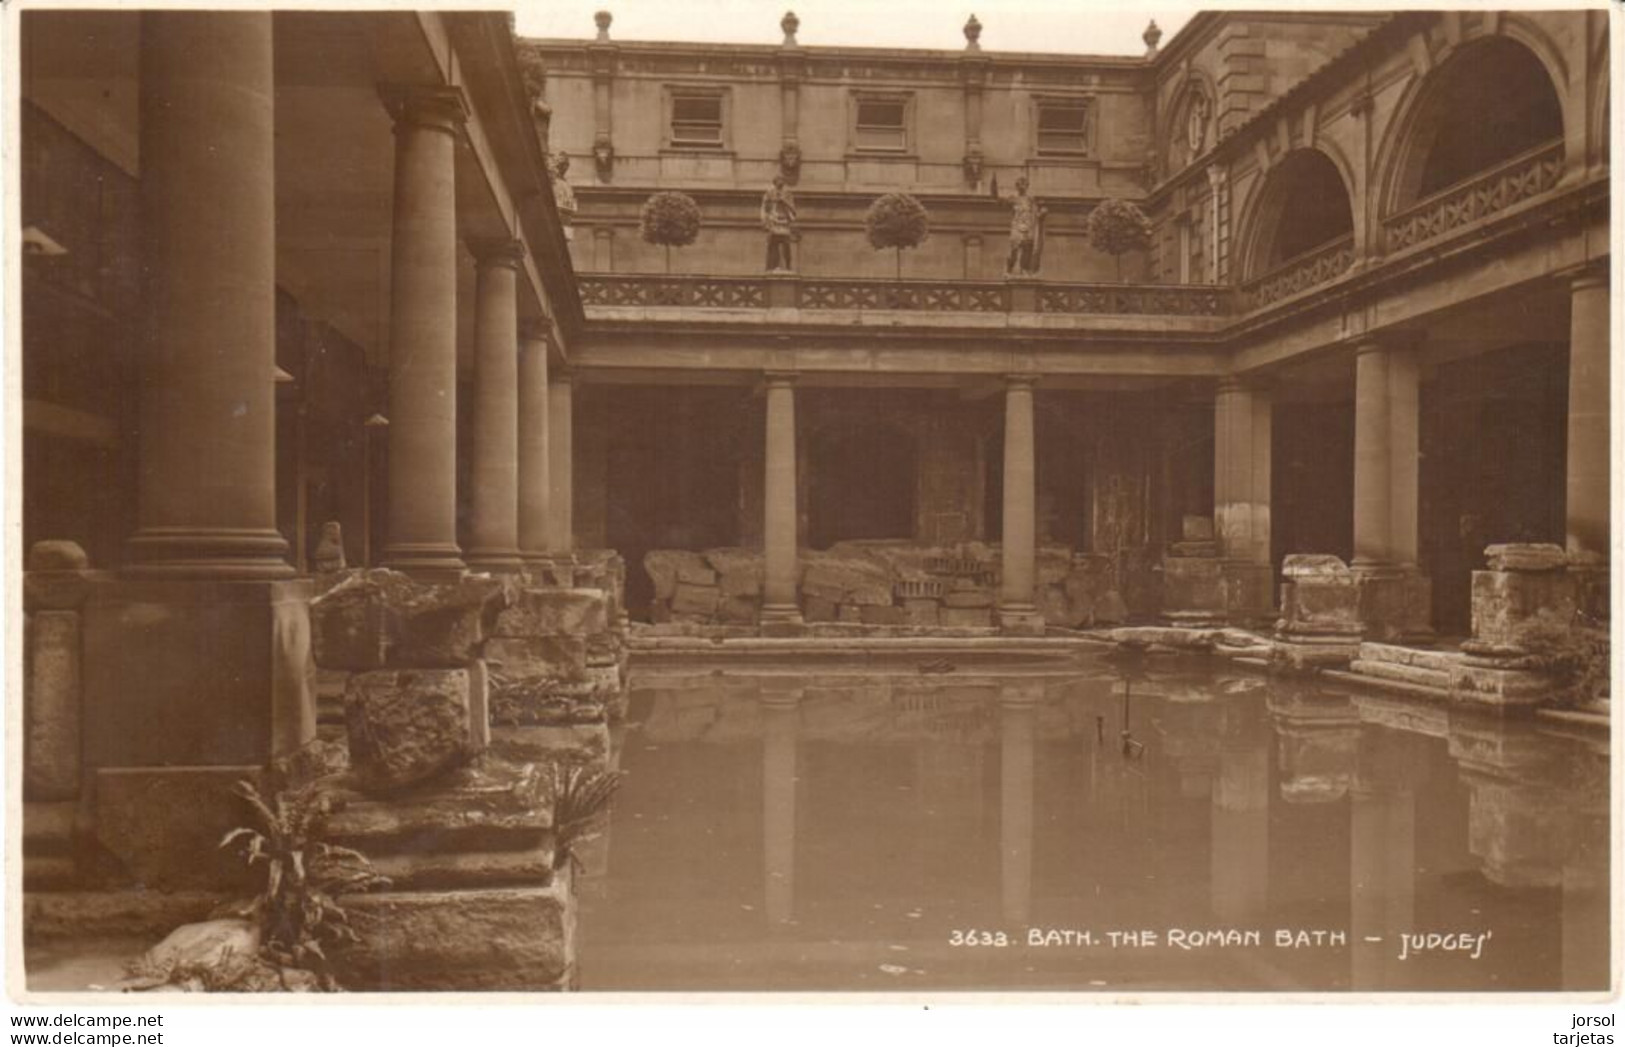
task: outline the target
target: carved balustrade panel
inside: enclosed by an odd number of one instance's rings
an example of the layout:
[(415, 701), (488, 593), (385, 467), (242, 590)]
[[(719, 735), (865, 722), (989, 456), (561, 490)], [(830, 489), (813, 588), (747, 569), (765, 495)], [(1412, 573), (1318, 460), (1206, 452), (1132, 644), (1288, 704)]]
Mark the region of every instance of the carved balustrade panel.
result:
[(1344, 237), (1308, 253), (1295, 257), (1263, 276), (1249, 282), (1243, 288), (1243, 299), (1249, 308), (1255, 309), (1264, 307), (1335, 279), (1347, 271), (1353, 265), (1354, 253), (1352, 237)]
[(1514, 158), (1470, 180), (1436, 194), (1385, 220), (1384, 225), (1385, 247), (1391, 253), (1435, 239), (1553, 189), (1561, 179), (1564, 169), (1562, 140), (1555, 140)]
[(1038, 310), (1045, 313), (1066, 314), (1217, 316), (1229, 312), (1230, 293), (1225, 288), (1205, 285), (1147, 285), (1053, 285), (1040, 288), (1038, 296)]

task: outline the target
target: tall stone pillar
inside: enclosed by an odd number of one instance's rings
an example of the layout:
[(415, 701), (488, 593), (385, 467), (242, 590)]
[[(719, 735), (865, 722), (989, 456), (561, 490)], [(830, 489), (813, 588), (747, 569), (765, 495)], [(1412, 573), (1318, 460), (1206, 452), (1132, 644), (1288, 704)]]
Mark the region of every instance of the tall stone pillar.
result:
[(548, 359), (549, 345), (542, 324), (526, 324), (521, 330), (518, 376), (518, 468), (519, 545), (523, 559), (531, 563), (546, 561), (550, 546), (551, 463), (550, 458)]
[(524, 244), (516, 239), (471, 244), (476, 256), (475, 368), (472, 445), (472, 504), (470, 566), (490, 572), (517, 573), (521, 568), (518, 528), (518, 398), (519, 394), (516, 284), (517, 272), (524, 256)]
[(548, 390), (548, 429), (550, 472), (550, 502), (548, 514), (548, 539), (550, 551), (556, 556), (567, 556), (574, 550), (573, 505), (573, 393), (572, 377), (567, 371), (552, 375)]
[(794, 399), (795, 374), (772, 371), (765, 376), (766, 398), (764, 500), (764, 586), (760, 622), (764, 634), (800, 631), (802, 618), (797, 599), (798, 567), (798, 535), (795, 404)]
[(1271, 474), (1272, 406), (1269, 392), (1253, 383), (1232, 377), (1220, 381), (1215, 400), (1214, 521), (1221, 559), (1220, 586), (1226, 619), (1243, 621), (1273, 617), (1274, 577), (1271, 554)]
[(1609, 607), (1607, 587), (1610, 525), (1609, 397), (1610, 389), (1608, 276), (1605, 267), (1586, 271), (1573, 278), (1571, 286), (1571, 331), (1570, 338), (1566, 497), (1566, 547), (1578, 585), (1579, 606), (1591, 616), (1607, 618)]
[(138, 529), (129, 541), (130, 573), (153, 578), (273, 579), (291, 577), (286, 540), (277, 530), (275, 467), (275, 247), (272, 28), (268, 12), (149, 12), (142, 16), (140, 143), (146, 315), (141, 359)]
[(1404, 642), (1427, 639), (1431, 634), (1431, 586), (1418, 567), (1419, 396), (1419, 363), (1413, 348), (1369, 343), (1357, 349), (1355, 411), (1354, 569), (1359, 586), (1359, 614), (1367, 639)]
[(1356, 359), (1353, 566), (1368, 569), (1388, 566), (1390, 562), (1391, 493), (1390, 412), (1388, 393), (1388, 372), (1391, 353), (1379, 343), (1368, 343), (1358, 348)]
[(430, 578), (456, 577), (464, 568), (456, 532), (457, 272), (455, 150), (467, 112), (460, 90), (449, 88), (408, 88), (392, 92), (396, 144), (391, 265), (387, 540), (383, 558), (386, 566)]
[(999, 606), (1000, 628), (1007, 633), (1042, 635), (1044, 624), (1034, 602), (1036, 509), (1033, 387), (1037, 378), (1031, 375), (1011, 375), (1007, 377), (1004, 450), (1002, 553), (1002, 583)]

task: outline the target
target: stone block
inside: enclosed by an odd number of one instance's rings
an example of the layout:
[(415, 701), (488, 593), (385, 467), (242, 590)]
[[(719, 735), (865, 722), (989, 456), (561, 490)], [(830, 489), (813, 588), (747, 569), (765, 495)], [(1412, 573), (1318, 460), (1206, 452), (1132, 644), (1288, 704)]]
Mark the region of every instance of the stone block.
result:
[(351, 763), (364, 787), (373, 791), (391, 791), (428, 780), (457, 766), (470, 756), (470, 675), (467, 669), (444, 670), (385, 670), (355, 674), (348, 682), (345, 701)]
[(940, 624), (940, 604), (938, 600), (932, 599), (909, 598), (903, 600), (903, 611), (908, 624), (923, 627), (934, 627)]
[(194, 889), (251, 890), (264, 873), (249, 869), (240, 857), (221, 850), (218, 843), (229, 830), (241, 826), (257, 827), (253, 813), (231, 789), (241, 779), (263, 786), (261, 768), (257, 766), (101, 768), (95, 778), (95, 828), (98, 842), (118, 864), (123, 877), (144, 888), (158, 890)]
[(699, 554), (678, 550), (654, 550), (644, 554), (644, 568), (654, 584), (655, 598), (661, 600), (671, 600), (680, 575), (686, 574), (690, 577), (695, 577), (711, 569)]
[(506, 726), (568, 724), (571, 720), (574, 702), (571, 695), (560, 680), (544, 677), (509, 678), (498, 675), (491, 679), (491, 717), (494, 731)]
[(1565, 622), (1572, 620), (1577, 606), (1573, 577), (1565, 570), (1473, 571), (1471, 593), (1473, 639), (1478, 643), (1515, 647), (1517, 634), (1521, 628), (1545, 611)]
[(553, 825), (551, 772), (528, 762), (509, 761), (489, 751), (431, 783), (379, 799), (355, 788), (335, 788), (332, 794), (335, 810), (328, 820), (328, 833), (335, 841), (358, 848), (371, 857), (389, 853), (423, 853), (431, 851), (528, 850), (548, 843)]
[(1221, 562), (1220, 579), (1221, 603), (1227, 621), (1240, 623), (1273, 620), (1275, 608), (1275, 576), (1271, 564), (1229, 560)]
[(993, 593), (989, 590), (978, 588), (964, 588), (951, 591), (945, 594), (942, 600), (943, 609), (954, 609), (991, 608), (994, 603)]
[(511, 760), (540, 763), (552, 762), (608, 767), (610, 737), (607, 722), (585, 724), (531, 725), (502, 728), (496, 732), (493, 742), (493, 753)]
[(497, 615), (491, 634), (500, 637), (521, 637), (543, 635), (587, 636), (606, 631), (610, 626), (607, 598), (602, 591), (594, 589), (542, 589), (526, 587), (517, 592), (512, 603)]
[(30, 548), (26, 558), (25, 571), (60, 571), (81, 572), (90, 569), (89, 557), (78, 543), (67, 540), (45, 540), (35, 542)]
[(939, 622), (944, 627), (962, 628), (967, 627), (989, 627), (992, 623), (992, 607), (964, 608), (952, 607), (944, 605), (939, 612)]
[(81, 640), (81, 615), (71, 610), (39, 610), (25, 617), (24, 764), (24, 798), (28, 800), (63, 800), (75, 798), (80, 791), (82, 719)]
[(1036, 603), (1041, 614), (1049, 624), (1071, 628), (1076, 628), (1083, 624), (1086, 618), (1084, 611), (1072, 603), (1067, 597), (1064, 585), (1058, 584), (1051, 584), (1038, 588)]
[(1163, 617), (1180, 621), (1216, 622), (1224, 616), (1224, 595), (1221, 578), (1222, 562), (1216, 558), (1206, 558), (1169, 556), (1163, 559)]
[(677, 564), (677, 582), (678, 586), (688, 585), (710, 587), (716, 586), (718, 582), (718, 574), (702, 560), (694, 561), (683, 560)]
[(119, 580), (96, 586), (83, 610), (84, 755), (88, 765), (102, 767), (263, 765), (275, 756), (299, 750), (316, 734), (308, 581), (264, 582), (142, 581)]
[(862, 609), (859, 605), (851, 603), (842, 603), (837, 610), (837, 622), (852, 624), (859, 624), (862, 620)]
[(1535, 572), (1560, 571), (1568, 567), (1568, 557), (1563, 547), (1550, 543), (1508, 543), (1491, 545), (1484, 550), (1489, 570), (1493, 572)]
[(1041, 586), (1062, 583), (1072, 569), (1072, 554), (1070, 548), (1060, 548), (1046, 547), (1038, 551), (1035, 558), (1036, 583)]
[(580, 637), (554, 636), (534, 636), (522, 638), (500, 637), (488, 640), (483, 647), (484, 659), (494, 674), (509, 678), (526, 677), (578, 678), (586, 674), (588, 641)]
[(568, 873), (564, 870), (546, 887), (473, 890), (368, 893), (340, 898), (360, 934), (361, 943), (336, 954), (334, 970), (342, 986), (357, 991), (547, 991), (570, 987), (574, 975), (576, 920)]
[(825, 554), (807, 563), (801, 584), (801, 591), (808, 596), (816, 596), (836, 604), (887, 605), (891, 603), (893, 581), (889, 571), (879, 563), (855, 555), (839, 556)]
[(807, 623), (832, 622), (836, 620), (837, 606), (835, 602), (816, 595), (807, 595), (803, 602), (803, 617)]
[(376, 569), (350, 573), (310, 603), (317, 662), (325, 668), (359, 671), (389, 666), (420, 668), (455, 668), (472, 660), (510, 596), (509, 584), (502, 579), (472, 575), (450, 583), (422, 583), (395, 571)]
[(1352, 575), (1346, 563), (1337, 556), (1326, 554), (1289, 554), (1283, 560), (1282, 575), (1289, 580), (1309, 578), (1351, 579)]
[(1098, 625), (1114, 625), (1127, 621), (1129, 617), (1128, 607), (1120, 592), (1114, 588), (1108, 588), (1095, 604), (1094, 623)]
[(764, 576), (763, 556), (759, 551), (736, 548), (713, 549), (704, 554), (707, 561), (718, 574), (718, 585), (725, 597), (760, 597)]
[(759, 616), (759, 600), (753, 596), (725, 596), (718, 603), (717, 616), (723, 623), (738, 624), (754, 624)]
[(671, 608), (674, 614), (703, 618), (713, 617), (716, 613), (721, 595), (720, 590), (713, 585), (700, 585), (679, 581), (676, 585), (671, 602)]
[(866, 625), (898, 626), (907, 624), (908, 619), (906, 613), (902, 607), (890, 605), (883, 606), (877, 605), (864, 605), (859, 608), (860, 620)]

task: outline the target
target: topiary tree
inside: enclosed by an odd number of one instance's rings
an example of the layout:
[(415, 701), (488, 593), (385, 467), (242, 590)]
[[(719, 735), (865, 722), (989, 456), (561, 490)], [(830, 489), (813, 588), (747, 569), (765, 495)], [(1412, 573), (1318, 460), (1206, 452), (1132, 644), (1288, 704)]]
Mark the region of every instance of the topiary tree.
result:
[(1118, 282), (1123, 281), (1121, 256), (1129, 251), (1146, 248), (1151, 243), (1152, 229), (1150, 221), (1136, 205), (1127, 201), (1111, 198), (1104, 200), (1092, 210), (1085, 225), (1090, 244), (1096, 249), (1113, 256), (1116, 261)]
[(688, 246), (695, 241), (701, 226), (701, 212), (693, 198), (681, 192), (665, 191), (650, 196), (641, 209), (640, 220), (641, 238), (648, 243), (663, 246), (665, 250), (666, 272), (670, 274), (670, 248)]
[(917, 247), (927, 239), (929, 234), (929, 220), (927, 210), (916, 198), (904, 193), (891, 193), (878, 198), (870, 207), (864, 220), (869, 243), (876, 250), (891, 248), (896, 250), (896, 278), (901, 279), (901, 253), (903, 249)]

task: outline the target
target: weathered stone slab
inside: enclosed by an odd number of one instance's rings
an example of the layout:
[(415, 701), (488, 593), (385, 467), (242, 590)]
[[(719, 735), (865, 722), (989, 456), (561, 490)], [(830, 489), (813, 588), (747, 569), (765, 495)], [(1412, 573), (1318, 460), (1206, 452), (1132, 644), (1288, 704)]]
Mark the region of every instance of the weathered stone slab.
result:
[(837, 606), (835, 602), (817, 595), (806, 595), (803, 601), (803, 616), (805, 621), (809, 623), (832, 622), (836, 620)]
[(862, 623), (870, 625), (907, 625), (907, 615), (903, 608), (890, 605), (864, 605), (859, 608), (859, 616)]
[(707, 618), (715, 615), (721, 594), (719, 589), (712, 585), (698, 585), (680, 581), (676, 585), (671, 601), (671, 609), (674, 614)]
[(24, 699), (25, 754), (24, 797), (30, 800), (62, 800), (76, 797), (80, 790), (82, 710), (81, 649), (81, 619), (77, 611), (39, 610), (25, 617), (26, 681)]
[(923, 627), (933, 627), (940, 624), (940, 604), (938, 600), (912, 598), (903, 600), (903, 608), (908, 624)]
[(493, 745), (494, 752), (508, 759), (541, 763), (569, 763), (603, 767), (608, 765), (610, 738), (607, 722), (584, 724), (534, 725), (501, 728), (497, 733)]
[(431, 851), (526, 850), (548, 843), (553, 824), (551, 773), (530, 763), (510, 761), (489, 752), (433, 782), (400, 791), (386, 798), (377, 798), (355, 788), (334, 788), (332, 795), (334, 810), (327, 823), (332, 840), (356, 847), (373, 858), (390, 853), (426, 853)]
[(717, 616), (722, 622), (737, 624), (750, 624), (755, 622), (759, 615), (759, 601), (753, 596), (726, 596), (718, 603)]
[(976, 588), (968, 589), (956, 589), (945, 594), (942, 600), (943, 609), (991, 608), (995, 602), (991, 590)]
[(839, 557), (827, 554), (807, 563), (800, 588), (804, 594), (821, 598), (836, 604), (845, 603), (864, 605), (889, 605), (892, 601), (892, 578), (884, 566), (871, 560), (854, 556)]
[(263, 873), (251, 871), (241, 859), (218, 848), (219, 840), (233, 827), (256, 824), (252, 813), (232, 790), (236, 781), (247, 780), (262, 786), (262, 772), (258, 766), (236, 767), (101, 768), (96, 775), (96, 835), (103, 848), (116, 859), (128, 880), (151, 890), (200, 889), (224, 890), (250, 888)]
[(589, 636), (607, 630), (610, 626), (607, 598), (602, 591), (594, 589), (551, 589), (523, 588), (516, 593), (512, 604), (500, 612), (491, 631), (496, 637), (519, 637), (543, 635)]
[(575, 908), (570, 896), (569, 876), (565, 870), (548, 887), (450, 891), (386, 892), (345, 896), (339, 901), (350, 913), (363, 942), (335, 955), (334, 966), (342, 986), (359, 991), (542, 991), (569, 988), (575, 961)]
[(992, 623), (992, 611), (990, 607), (972, 608), (960, 608), (943, 606), (939, 613), (940, 624), (944, 627), (986, 627)]
[(1545, 612), (1561, 622), (1572, 621), (1577, 605), (1574, 581), (1567, 571), (1547, 570), (1473, 571), (1471, 593), (1473, 637), (1476, 643), (1516, 647), (1519, 631)]
[(186, 924), (176, 929), (143, 955), (143, 965), (152, 970), (158, 971), (181, 966), (218, 966), (230, 957), (243, 962), (257, 956), (261, 941), (259, 927), (247, 919), (226, 918)]
[(471, 755), (470, 683), (467, 669), (445, 670), (385, 670), (356, 674), (348, 680), (345, 702), (351, 762), (364, 788), (376, 791), (395, 790), (430, 779), (462, 763)]
[(310, 602), (316, 659), (323, 668), (363, 671), (387, 665), (420, 668), (451, 668), (467, 664), (474, 657), (508, 598), (510, 592), (504, 580), (472, 575), (448, 584), (419, 583), (395, 571), (378, 569), (352, 573)]
[(487, 641), (483, 649), (484, 657), (494, 675), (510, 678), (527, 677), (577, 678), (586, 673), (588, 640), (579, 637), (557, 636), (533, 636), (524, 638), (498, 637)]
[(699, 554), (680, 550), (654, 550), (644, 554), (644, 568), (654, 583), (655, 599), (671, 600), (680, 576), (697, 577), (710, 569)]
[(703, 555), (718, 575), (718, 585), (726, 597), (760, 596), (764, 576), (763, 558), (760, 551), (736, 548), (723, 548), (708, 551)]
[(1485, 554), (1489, 570), (1499, 572), (1540, 572), (1564, 570), (1568, 565), (1568, 557), (1563, 547), (1550, 543), (1507, 543), (1487, 546)]
[(1283, 560), (1282, 575), (1289, 579), (1320, 578), (1339, 579), (1352, 577), (1349, 567), (1340, 557), (1327, 554), (1289, 554)]

